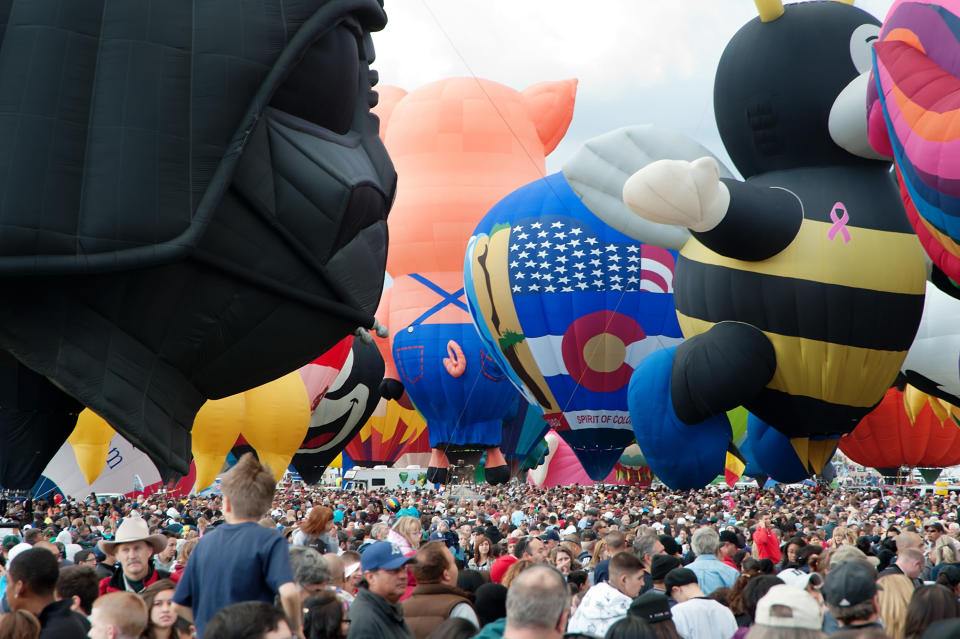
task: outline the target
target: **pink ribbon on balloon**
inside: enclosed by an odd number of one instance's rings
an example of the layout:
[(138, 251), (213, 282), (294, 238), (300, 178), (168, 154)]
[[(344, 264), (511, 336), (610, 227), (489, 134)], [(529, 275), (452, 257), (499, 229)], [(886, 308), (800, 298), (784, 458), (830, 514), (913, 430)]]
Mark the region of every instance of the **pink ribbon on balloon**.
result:
[(451, 376), (456, 378), (463, 375), (466, 368), (466, 360), (461, 347), (455, 340), (449, 340), (447, 346), (447, 351), (448, 357), (442, 360), (446, 370)]
[[(828, 239), (832, 241), (838, 233), (842, 234), (844, 243), (849, 243), (851, 238), (849, 232), (846, 227), (846, 225), (850, 218), (845, 205), (838, 201), (833, 206), (830, 213), (830, 219), (834, 223), (828, 232)], [(842, 212), (842, 216), (838, 217), (837, 212), (838, 210)]]

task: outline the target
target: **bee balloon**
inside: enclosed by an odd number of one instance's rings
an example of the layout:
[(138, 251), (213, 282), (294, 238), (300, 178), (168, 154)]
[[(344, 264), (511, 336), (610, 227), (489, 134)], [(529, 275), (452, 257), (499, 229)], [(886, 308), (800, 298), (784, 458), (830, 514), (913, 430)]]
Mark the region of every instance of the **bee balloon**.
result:
[(887, 160), (871, 149), (866, 138), (866, 94), (874, 41), (880, 25), (871, 15), (846, 3), (829, 1), (785, 5), (758, 0), (759, 16), (741, 28), (724, 49), (715, 78), (714, 107), (722, 142), (745, 181), (719, 177), (715, 159), (654, 162), (635, 173), (623, 187), (624, 202), (635, 214), (647, 220), (690, 228), (691, 236), (680, 252), (675, 273), (675, 303), (685, 343), (650, 355), (633, 373), (629, 402), (636, 438), (654, 472), (678, 487), (694, 487), (722, 471), (730, 427), (724, 412), (739, 405), (789, 438), (807, 471), (820, 472), (836, 448), (837, 438), (850, 431), (881, 399), (896, 377), (919, 324), (924, 302), (925, 267), (921, 247), (905, 215)]

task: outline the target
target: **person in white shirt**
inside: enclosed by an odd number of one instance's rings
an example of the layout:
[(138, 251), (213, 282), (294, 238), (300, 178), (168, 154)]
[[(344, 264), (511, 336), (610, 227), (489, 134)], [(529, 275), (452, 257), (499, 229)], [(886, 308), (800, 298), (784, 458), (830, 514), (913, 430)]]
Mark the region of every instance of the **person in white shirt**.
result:
[(676, 568), (668, 573), (663, 581), (668, 595), (678, 602), (671, 610), (676, 629), (683, 639), (730, 639), (737, 631), (738, 627), (734, 616), (730, 609), (716, 601), (706, 597), (700, 587), (695, 572), (685, 568)]
[(625, 617), (634, 598), (639, 594), (644, 582), (644, 565), (637, 556), (629, 552), (619, 552), (609, 561), (609, 581), (596, 584), (589, 589), (572, 617), (566, 632), (600, 636), (604, 636), (611, 625)]

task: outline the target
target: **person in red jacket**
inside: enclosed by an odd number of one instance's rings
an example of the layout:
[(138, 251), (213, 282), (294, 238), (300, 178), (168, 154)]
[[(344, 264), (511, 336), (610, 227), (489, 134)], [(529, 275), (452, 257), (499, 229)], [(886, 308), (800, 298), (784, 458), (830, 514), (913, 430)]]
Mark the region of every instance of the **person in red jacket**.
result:
[(743, 545), (743, 543), (735, 532), (728, 530), (724, 530), (719, 533), (719, 553), (722, 563), (740, 572), (740, 568), (733, 558)]
[(770, 528), (770, 517), (769, 513), (762, 513), (759, 522), (753, 535), (753, 539), (758, 559), (770, 558), (776, 564), (781, 560), (781, 554), (779, 540), (775, 532)]
[(163, 535), (150, 535), (147, 522), (139, 517), (126, 517), (120, 525), (113, 541), (99, 541), (99, 548), (107, 555), (116, 555), (120, 563), (112, 575), (101, 580), (99, 586), (99, 592), (101, 596), (109, 592), (126, 591), (138, 593), (151, 584), (161, 579), (169, 578), (168, 572), (153, 568), (152, 556), (163, 550), (168, 543)]

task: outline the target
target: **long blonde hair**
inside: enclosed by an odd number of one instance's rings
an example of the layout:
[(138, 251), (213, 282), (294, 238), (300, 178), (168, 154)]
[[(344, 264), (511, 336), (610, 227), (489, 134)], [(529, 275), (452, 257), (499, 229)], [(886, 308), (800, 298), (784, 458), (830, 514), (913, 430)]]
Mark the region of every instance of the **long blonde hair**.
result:
[(591, 551), (591, 559), (588, 565), (591, 568), (595, 568), (597, 564), (605, 558), (606, 552), (606, 544), (604, 540), (601, 539), (596, 541)]
[(884, 576), (877, 580), (877, 585), (883, 589), (878, 589), (878, 608), (885, 629), (890, 639), (904, 639), (904, 630), (907, 607), (915, 589), (912, 581), (907, 576), (895, 574)]
[(942, 563), (957, 563), (960, 559), (957, 554), (956, 548), (951, 537), (944, 532), (937, 540), (932, 551), (932, 558), (934, 565)]
[(412, 516), (406, 515), (397, 519), (392, 528), (392, 530), (406, 539), (413, 549), (419, 548), (422, 538), (422, 525), (419, 519)]
[[(844, 526), (837, 526), (834, 530), (831, 536), (831, 545), (835, 547), (844, 544), (854, 546), (856, 545), (856, 535), (854, 531)], [(840, 540), (842, 544), (837, 541)]]

